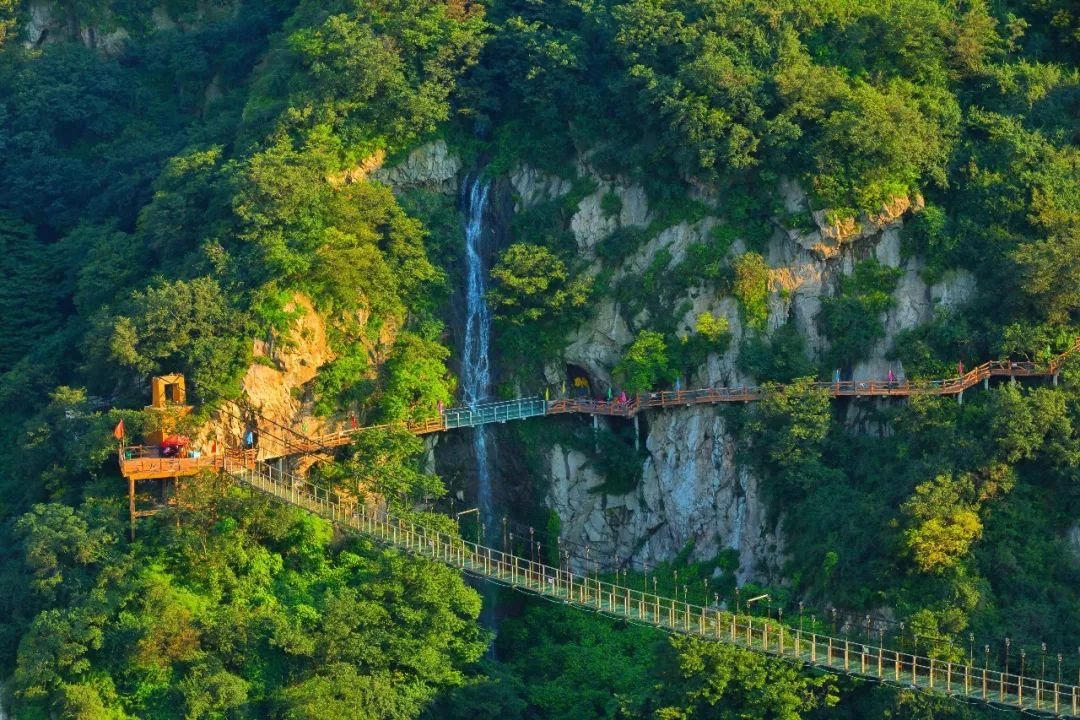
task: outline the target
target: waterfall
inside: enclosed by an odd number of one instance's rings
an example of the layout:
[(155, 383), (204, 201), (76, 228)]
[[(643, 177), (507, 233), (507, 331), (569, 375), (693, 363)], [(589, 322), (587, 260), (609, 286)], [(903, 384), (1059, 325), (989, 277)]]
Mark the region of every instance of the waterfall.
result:
[[(486, 274), (483, 260), (484, 226), (484, 212), (487, 205), (490, 182), (477, 177), (464, 187), (467, 194), (465, 224), (467, 276), (466, 281), (466, 314), (464, 346), (461, 375), (464, 402), (471, 408), (489, 397), (491, 381), (490, 358), (491, 315), (486, 296)], [(477, 496), (480, 519), (489, 531), (495, 526), (491, 482), (491, 470), (488, 450), (490, 430), (485, 426), (473, 428), (473, 444), (478, 473), (477, 482)]]

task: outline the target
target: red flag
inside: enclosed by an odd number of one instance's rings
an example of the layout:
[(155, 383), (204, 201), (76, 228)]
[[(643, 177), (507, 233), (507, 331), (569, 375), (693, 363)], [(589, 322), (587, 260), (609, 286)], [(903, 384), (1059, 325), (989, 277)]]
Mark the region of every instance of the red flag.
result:
[(114, 437), (119, 440), (123, 440), (124, 436), (124, 422), (122, 418), (115, 427), (113, 433)]

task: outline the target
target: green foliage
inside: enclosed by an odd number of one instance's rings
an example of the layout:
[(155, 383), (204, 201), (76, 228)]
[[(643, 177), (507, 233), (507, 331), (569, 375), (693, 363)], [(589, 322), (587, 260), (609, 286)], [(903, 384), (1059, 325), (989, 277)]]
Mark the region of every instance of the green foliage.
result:
[(2, 48), (5, 41), (16, 25), (15, 11), (17, 4), (17, 0), (2, 0), (0, 3), (0, 48)]
[(829, 364), (836, 367), (849, 367), (870, 353), (875, 342), (884, 337), (884, 326), (881, 315), (895, 304), (892, 294), (901, 275), (901, 270), (880, 265), (876, 260), (870, 259), (857, 265), (849, 276), (842, 279), (839, 296), (822, 299), (821, 324), (830, 341)]
[(449, 117), (449, 98), (458, 75), (476, 60), (484, 25), (482, 7), (446, 1), (430, 3), (419, 0), (395, 0), (389, 3), (341, 2), (327, 9), (316, 3), (301, 3), (296, 19), (310, 24), (292, 31), (286, 44), (301, 72), (295, 73), (289, 102), (292, 108), (303, 108), (306, 112), (286, 112), (287, 123), (308, 137), (332, 138), (346, 164), (365, 158), (377, 149), (399, 150)]
[(55, 263), (55, 253), (35, 240), (32, 227), (4, 214), (0, 214), (0, 274), (4, 279), (0, 292), (0, 329), (5, 339), (0, 349), (0, 372), (8, 371), (22, 356), (29, 352), (38, 339), (55, 331), (61, 320), (57, 307), (62, 297), (58, 283), (62, 275)]
[(646, 231), (633, 226), (621, 226), (596, 244), (595, 251), (598, 257), (610, 263), (619, 263), (624, 259), (633, 255), (647, 239)]
[(367, 716), (416, 717), (438, 691), (464, 681), (459, 668), (478, 659), (486, 643), (475, 622), (480, 598), (452, 571), (385, 551), (351, 537), (332, 547), (330, 529), (292, 509), (240, 500), (200, 481), (191, 486), (176, 519), (152, 529), (139, 545), (124, 547), (118, 542), (121, 526), (103, 522), (93, 507), (38, 506), (18, 523), (28, 569), (40, 580), (33, 588), (34, 619), (20, 645), (14, 683), (17, 711), (29, 717), (52, 706), (99, 713), (94, 717), (322, 717), (332, 711)]
[(675, 656), (654, 711), (655, 717), (667, 720), (678, 720), (707, 716), (713, 713), (735, 713), (744, 717), (771, 717), (796, 720), (812, 709), (834, 705), (838, 701), (835, 677), (828, 675), (808, 676), (787, 664), (725, 644), (705, 641), (695, 638), (672, 637), (671, 652)]
[(646, 454), (634, 449), (633, 430), (631, 426), (612, 431), (606, 430), (592, 438), (593, 448), (585, 448), (590, 456), (590, 464), (604, 480), (601, 484), (589, 488), (590, 493), (618, 496), (633, 492), (638, 486), (642, 476)]
[(103, 365), (112, 364), (130, 371), (133, 377), (176, 371), (184, 372), (192, 379), (201, 400), (237, 395), (235, 385), (244, 369), (247, 356), (242, 339), (242, 320), (230, 308), (218, 284), (210, 278), (198, 278), (189, 282), (178, 280), (133, 293), (122, 314), (98, 321), (101, 334), (87, 350), (93, 361)]
[(715, 317), (710, 312), (703, 312), (696, 317), (695, 322), (695, 328), (696, 332), (712, 343), (716, 343), (726, 336), (730, 335), (729, 328), (729, 324), (726, 317), (721, 316)]
[(939, 280), (955, 258), (954, 253), (958, 246), (955, 236), (949, 234), (948, 219), (943, 209), (939, 206), (931, 204), (927, 206), (902, 228), (905, 253), (909, 255), (917, 254), (927, 259), (927, 266), (923, 272), (923, 277), (929, 282), (935, 282)]
[(663, 382), (670, 381), (667, 346), (662, 334), (647, 330), (642, 330), (631, 344), (615, 369), (615, 373), (623, 379), (623, 384), (628, 392), (641, 392), (656, 389)]
[(402, 333), (397, 339), (392, 353), (382, 368), (383, 380), (374, 400), (381, 409), (380, 419), (388, 421), (429, 418), (437, 414), (439, 406), (449, 406), (452, 402), (456, 382), (446, 368), (445, 362), (449, 356), (449, 350), (437, 342), (412, 333)]
[(902, 508), (913, 524), (905, 533), (905, 543), (918, 569), (924, 572), (942, 572), (968, 553), (971, 543), (982, 535), (982, 526), (977, 514), (969, 503), (964, 502), (973, 492), (969, 478), (965, 484), (965, 478), (955, 479), (948, 475), (943, 475), (916, 487), (914, 496), (907, 501)]
[(332, 469), (329, 477), (344, 483), (351, 493), (363, 497), (373, 494), (385, 498), (397, 508), (408, 509), (415, 501), (437, 498), (445, 492), (440, 478), (424, 471), (422, 464), (423, 440), (399, 426), (357, 433), (352, 440), (349, 460)]
[(796, 495), (806, 492), (827, 479), (830, 473), (822, 461), (823, 443), (828, 432), (831, 416), (830, 399), (827, 389), (813, 387), (813, 378), (802, 378), (783, 386), (766, 386), (767, 393), (753, 408), (746, 425), (747, 437), (752, 437), (754, 463), (775, 486), (776, 497), (789, 493)]
[(815, 370), (813, 363), (807, 357), (804, 338), (794, 323), (790, 321), (779, 328), (768, 339), (762, 335), (751, 335), (745, 338), (739, 350), (738, 367), (759, 381), (789, 383), (797, 378), (811, 376)]
[(525, 700), (542, 717), (589, 717), (614, 718), (635, 705), (649, 688), (650, 666), (664, 637), (649, 629), (615, 625), (608, 621), (556, 607), (533, 605), (522, 620), (507, 622), (498, 637), (497, 651), (525, 682)]
[(768, 264), (760, 254), (749, 252), (738, 257), (733, 264), (735, 274), (733, 293), (740, 302), (747, 326), (760, 331), (764, 329), (768, 319)]
[(489, 300), (501, 317), (516, 324), (524, 324), (583, 307), (589, 298), (587, 281), (583, 278), (569, 281), (566, 265), (550, 250), (544, 246), (514, 243), (501, 254), (498, 263), (490, 272), (494, 283), (489, 295)]
[(967, 317), (957, 312), (939, 309), (929, 323), (898, 333), (893, 351), (902, 363), (908, 377), (938, 379), (952, 376), (956, 373), (957, 361), (964, 358), (979, 357), (976, 333)]
[(622, 201), (620, 196), (613, 192), (609, 191), (602, 196), (600, 205), (601, 210), (605, 217), (617, 217), (622, 209)]
[[(836, 701), (835, 679), (830, 676), (806, 676), (793, 667), (726, 645), (677, 637), (668, 639), (649, 628), (637, 627), (555, 606), (531, 602), (521, 617), (506, 620), (497, 640), (500, 660), (514, 671), (518, 685), (499, 677), (499, 704), (455, 692), (453, 705), (471, 699), (470, 708), (495, 705), (497, 714), (508, 712), (507, 717), (673, 718), (712, 717), (774, 717), (795, 720), (814, 708), (832, 706)], [(519, 707), (524, 702), (527, 715)]]

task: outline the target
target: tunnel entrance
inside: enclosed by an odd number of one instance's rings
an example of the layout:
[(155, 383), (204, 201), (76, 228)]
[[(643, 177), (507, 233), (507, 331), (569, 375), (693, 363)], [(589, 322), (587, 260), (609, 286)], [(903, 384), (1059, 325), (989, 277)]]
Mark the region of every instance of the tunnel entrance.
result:
[(589, 374), (585, 369), (573, 364), (567, 364), (566, 367), (565, 379), (567, 396), (571, 398), (587, 398), (596, 397), (598, 385), (594, 383)]

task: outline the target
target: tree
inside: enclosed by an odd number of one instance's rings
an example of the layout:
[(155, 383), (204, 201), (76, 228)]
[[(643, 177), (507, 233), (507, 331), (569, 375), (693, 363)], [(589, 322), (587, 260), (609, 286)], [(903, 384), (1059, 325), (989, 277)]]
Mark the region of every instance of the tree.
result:
[(949, 474), (943, 474), (930, 481), (920, 484), (916, 489), (916, 494), (903, 505), (902, 510), (912, 520), (912, 525), (904, 534), (905, 544), (917, 568), (923, 572), (939, 574), (958, 563), (967, 553), (972, 543), (982, 535), (982, 525), (971, 497), (974, 493), (973, 479), (968, 476), (953, 477)]
[(1050, 237), (1023, 244), (1012, 254), (1023, 276), (1023, 287), (1026, 292), (1038, 299), (1050, 320), (1058, 323), (1065, 322), (1080, 309), (1080, 262), (1076, 261), (1080, 248), (1080, 215), (1076, 224), (1053, 233)]
[(669, 381), (667, 346), (662, 334), (654, 331), (642, 330), (626, 352), (615, 369), (615, 373), (622, 378), (625, 388), (631, 392), (641, 392), (656, 389), (660, 383)]
[(695, 331), (706, 338), (710, 343), (717, 343), (724, 337), (729, 335), (729, 324), (727, 318), (723, 316), (714, 316), (708, 312), (703, 312), (696, 317), (695, 322)]
[(380, 418), (390, 421), (430, 418), (438, 414), (438, 407), (452, 405), (455, 382), (447, 370), (445, 363), (450, 354), (446, 347), (433, 340), (429, 340), (410, 332), (403, 332), (398, 336), (390, 356), (383, 367), (384, 381), (376, 398), (380, 409)]
[(401, 149), (449, 117), (450, 107), (448, 100), (458, 75), (476, 61), (484, 26), (482, 6), (449, 0), (426, 2), (419, 0), (392, 0), (388, 3), (344, 2), (336, 4), (342, 11), (326, 16), (318, 3), (304, 3), (297, 16), (312, 23), (291, 33), (287, 44), (303, 70), (296, 74), (290, 105), (308, 110), (289, 119), (300, 120), (314, 136), (331, 134), (344, 152), (346, 162), (364, 159), (377, 149)]
[(780, 720), (799, 720), (804, 713), (816, 708), (834, 706), (838, 700), (835, 676), (828, 675), (810, 676), (785, 663), (737, 647), (690, 637), (675, 636), (670, 639), (671, 656), (667, 661), (666, 677), (651, 704), (654, 716), (665, 720), (684, 720), (707, 717), (725, 718), (768, 717)]
[(113, 364), (143, 377), (153, 372), (183, 372), (190, 378), (199, 398), (205, 401), (238, 394), (235, 384), (246, 366), (247, 351), (243, 336), (241, 319), (225, 298), (218, 283), (208, 276), (189, 281), (179, 280), (160, 283), (145, 290), (133, 292), (123, 314), (98, 319), (100, 336), (89, 338), (87, 352), (103, 373)]
[(491, 273), (494, 284), (489, 293), (489, 300), (500, 317), (516, 324), (526, 324), (553, 317), (570, 310), (584, 307), (588, 299), (588, 289), (584, 279), (570, 280), (566, 265), (547, 247), (518, 242), (512, 245), (503, 252)]
[(421, 462), (424, 446), (421, 439), (404, 429), (392, 427), (385, 429), (370, 429), (355, 435), (350, 446), (351, 457), (339, 471), (359, 496), (364, 497), (374, 494), (401, 508), (411, 507), (413, 502), (428, 498), (439, 498), (445, 491), (441, 481), (437, 476), (428, 474), (422, 469)]
[(769, 268), (765, 259), (759, 253), (747, 252), (737, 258), (734, 263), (735, 277), (733, 293), (739, 300), (748, 326), (757, 330), (763, 330), (768, 320), (768, 276)]
[(856, 265), (851, 275), (842, 279), (839, 296), (823, 298), (820, 322), (830, 341), (829, 361), (831, 365), (849, 367), (870, 353), (875, 343), (884, 337), (885, 329), (881, 316), (895, 305), (892, 295), (901, 274), (900, 269), (883, 266), (873, 258)]
[(0, 373), (7, 371), (36, 344), (38, 340), (54, 332), (62, 320), (59, 308), (62, 299), (59, 268), (49, 247), (36, 241), (31, 227), (4, 213), (0, 213), (0, 274), (5, 280), (0, 286), (0, 331), (5, 339), (0, 346)]
[(752, 452), (756, 466), (773, 485), (773, 505), (803, 495), (829, 478), (833, 473), (822, 461), (823, 444), (830, 428), (831, 412), (829, 390), (814, 386), (813, 378), (797, 379), (785, 386), (765, 385), (763, 397), (753, 408), (747, 422), (747, 437), (752, 439)]
[(17, 0), (0, 0), (0, 47), (3, 47), (5, 41), (9, 33), (13, 30), (16, 25), (15, 12)]

